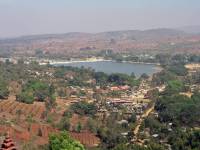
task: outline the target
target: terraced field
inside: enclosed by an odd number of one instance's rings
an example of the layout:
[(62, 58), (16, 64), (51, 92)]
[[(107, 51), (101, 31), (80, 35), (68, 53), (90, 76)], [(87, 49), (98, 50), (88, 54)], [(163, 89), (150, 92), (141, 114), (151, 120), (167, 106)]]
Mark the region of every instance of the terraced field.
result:
[(30, 116), (34, 117), (32, 118), (42, 119), (42, 114), (44, 113), (45, 109), (45, 108), (44, 104), (26, 104), (18, 102), (14, 100), (4, 100), (0, 101), (0, 113), (6, 113), (12, 115), (19, 115), (19, 114), (25, 117)]
[(95, 134), (88, 132), (84, 132), (78, 133), (74, 132), (70, 132), (71, 137), (81, 142), (82, 144), (87, 146), (88, 147), (94, 147), (99, 145), (100, 144), (100, 140)]

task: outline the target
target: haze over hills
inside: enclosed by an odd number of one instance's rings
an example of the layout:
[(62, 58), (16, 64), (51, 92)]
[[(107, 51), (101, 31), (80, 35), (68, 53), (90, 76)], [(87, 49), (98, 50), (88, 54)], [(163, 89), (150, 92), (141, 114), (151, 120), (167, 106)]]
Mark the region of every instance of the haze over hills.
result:
[(162, 28), (158, 28), (160, 29), (139, 30), (129, 30), (115, 31), (111, 31), (96, 33), (92, 33), (76, 32), (72, 32), (61, 34), (50, 34), (36, 35), (32, 35), (24, 36), (13, 38), (1, 39), (1, 43), (3, 41), (12, 41), (17, 40), (21, 41), (26, 40), (36, 40), (52, 38), (75, 38), (88, 37), (95, 38), (93, 37), (99, 38), (103, 37), (104, 38), (118, 38), (124, 36), (128, 38), (130, 38), (133, 36), (135, 36), (135, 38), (153, 38), (161, 36), (172, 36), (181, 35), (185, 35), (184, 31), (183, 31), (176, 29)]
[(39, 50), (46, 54), (53, 55), (63, 55), (74, 54), (86, 51), (94, 52), (92, 51), (112, 50), (115, 52), (162, 52), (172, 52), (176, 50), (176, 52), (200, 52), (200, 35), (196, 34), (190, 34), (181, 30), (164, 28), (158, 28), (160, 29), (140, 30), (113, 31), (97, 33), (85, 33), (75, 32), (63, 34), (52, 34), (40, 35), (24, 36), (15, 38), (0, 40), (0, 46), (1, 54), (6, 54), (7, 51), (12, 55), (18, 55), (25, 54), (30, 56), (34, 56), (37, 50)]
[(183, 31), (187, 33), (198, 34), (200, 34), (200, 25), (195, 25), (193, 26), (188, 26), (177, 28), (178, 29)]

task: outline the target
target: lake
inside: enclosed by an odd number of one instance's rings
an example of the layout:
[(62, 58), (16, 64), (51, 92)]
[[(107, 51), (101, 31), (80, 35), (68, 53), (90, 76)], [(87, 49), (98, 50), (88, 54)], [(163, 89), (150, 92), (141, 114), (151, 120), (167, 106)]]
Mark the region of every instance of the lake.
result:
[(138, 78), (141, 74), (145, 73), (149, 75), (151, 75), (157, 72), (158, 72), (158, 66), (153, 64), (147, 64), (133, 63), (123, 62), (123, 63), (111, 61), (98, 61), (96, 62), (75, 62), (59, 64), (55, 64), (55, 66), (65, 66), (80, 67), (91, 68), (95, 70), (95, 71), (99, 71), (104, 72), (108, 74), (115, 73), (121, 73), (128, 74), (130, 75), (133, 71)]

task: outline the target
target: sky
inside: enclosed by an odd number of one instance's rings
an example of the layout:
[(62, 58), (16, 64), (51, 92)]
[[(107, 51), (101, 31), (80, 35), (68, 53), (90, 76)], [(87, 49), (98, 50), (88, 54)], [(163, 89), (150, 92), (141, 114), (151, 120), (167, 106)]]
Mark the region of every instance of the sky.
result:
[(25, 35), (42, 34), (62, 33), (73, 32), (87, 32), (92, 33), (117, 30), (132, 30), (139, 29), (141, 30), (155, 28), (172, 27), (178, 27), (194, 25), (200, 25), (200, 0), (0, 0), (0, 37), (13, 37)]

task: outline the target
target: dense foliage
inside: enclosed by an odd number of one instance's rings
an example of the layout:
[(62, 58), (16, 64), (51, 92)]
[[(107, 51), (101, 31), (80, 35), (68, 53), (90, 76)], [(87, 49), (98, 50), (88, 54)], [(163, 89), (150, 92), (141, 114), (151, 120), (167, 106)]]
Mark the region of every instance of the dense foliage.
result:
[(8, 86), (6, 82), (1, 79), (0, 80), (0, 97), (1, 99), (4, 98), (8, 97), (9, 93)]
[(70, 137), (67, 132), (62, 132), (59, 134), (54, 134), (50, 135), (49, 140), (49, 149), (52, 150), (85, 150), (84, 146), (77, 141), (76, 141), (71, 138)]
[(176, 123), (177, 122), (183, 125), (194, 126), (198, 124), (199, 126), (200, 124), (200, 118), (199, 120), (200, 112), (200, 94), (198, 93), (194, 94), (191, 99), (185, 96), (179, 95), (163, 96), (160, 98), (156, 104), (156, 109), (159, 113), (159, 119), (165, 122), (172, 122)]
[(183, 76), (187, 75), (188, 71), (187, 73), (187, 70), (183, 64), (179, 64), (177, 65), (173, 65), (167, 66), (168, 70), (169, 71), (179, 76)]
[(166, 84), (168, 81), (172, 80), (176, 80), (177, 78), (174, 74), (168, 71), (164, 70), (158, 73), (153, 75), (152, 81), (152, 85), (157, 85), (155, 86), (160, 85)]
[(47, 97), (48, 98), (53, 98), (54, 90), (52, 92), (52, 86), (38, 80), (31, 80), (29, 81), (24, 85), (20, 94), (18, 95), (17, 96), (17, 100), (25, 103), (33, 103), (34, 100), (41, 101), (45, 101)]
[(171, 80), (167, 82), (167, 85), (164, 93), (170, 95), (175, 94), (181, 92), (183, 92), (185, 87), (184, 86), (183, 82), (179, 80)]
[(96, 72), (94, 76), (95, 80), (96, 80), (97, 84), (102, 85), (112, 84), (117, 85), (124, 85), (135, 86), (139, 85), (139, 80), (136, 79), (135, 76), (131, 76), (124, 74), (119, 73), (115, 73), (108, 75), (104, 73), (100, 72)]
[(93, 103), (81, 102), (77, 102), (79, 103), (72, 104), (70, 108), (71, 111), (80, 115), (93, 115), (95, 114), (97, 109), (95, 105)]
[(199, 150), (200, 148), (200, 132), (199, 130), (193, 131), (187, 131), (185, 132), (178, 130), (172, 134), (169, 139), (169, 143), (172, 145), (172, 149), (175, 150)]
[(152, 143), (148, 144), (148, 145), (144, 147), (145, 146), (134, 145), (136, 144), (131, 145), (121, 144), (114, 148), (113, 150), (165, 150), (165, 149), (162, 145), (154, 143)]

